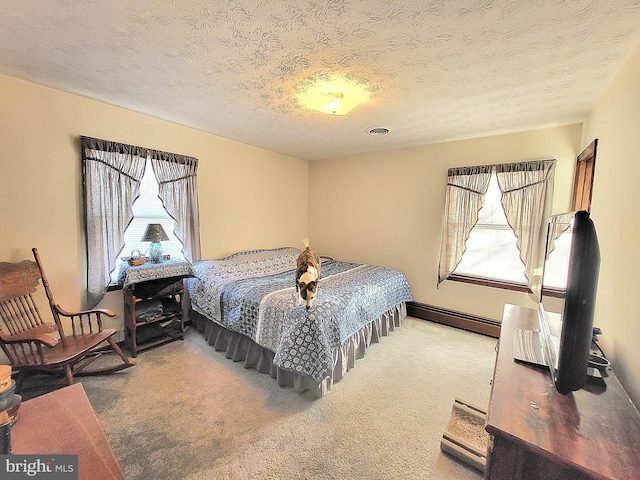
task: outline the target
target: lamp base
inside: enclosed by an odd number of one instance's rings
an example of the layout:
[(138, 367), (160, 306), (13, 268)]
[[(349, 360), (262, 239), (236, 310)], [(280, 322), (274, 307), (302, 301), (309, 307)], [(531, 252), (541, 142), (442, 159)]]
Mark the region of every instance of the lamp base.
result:
[(149, 248), (149, 259), (151, 263), (163, 263), (163, 250), (162, 246), (160, 242), (152, 242)]

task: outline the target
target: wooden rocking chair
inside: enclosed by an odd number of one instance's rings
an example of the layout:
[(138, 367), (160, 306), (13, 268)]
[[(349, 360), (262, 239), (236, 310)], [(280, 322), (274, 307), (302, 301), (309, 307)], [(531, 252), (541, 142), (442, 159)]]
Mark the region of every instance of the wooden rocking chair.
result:
[[(16, 380), (16, 392), (20, 391), (24, 379), (27, 374), (43, 372), (48, 373), (63, 372), (68, 386), (74, 383), (74, 375), (93, 375), (117, 371), (133, 366), (136, 362), (129, 359), (111, 337), (116, 333), (116, 329), (104, 329), (101, 316), (114, 317), (115, 313), (106, 309), (96, 309), (73, 313), (67, 312), (54, 302), (37, 250), (33, 247), (35, 262), (27, 260), (17, 263), (0, 262), (0, 344), (11, 364), (12, 368), (18, 372)], [(42, 318), (32, 295), (38, 291), (42, 291), (39, 286), (41, 282), (47, 297), (55, 323), (46, 323)], [(120, 356), (121, 362), (100, 368), (87, 369), (88, 366), (102, 354), (114, 352)], [(68, 319), (70, 323), (66, 332), (63, 327), (62, 318)]]

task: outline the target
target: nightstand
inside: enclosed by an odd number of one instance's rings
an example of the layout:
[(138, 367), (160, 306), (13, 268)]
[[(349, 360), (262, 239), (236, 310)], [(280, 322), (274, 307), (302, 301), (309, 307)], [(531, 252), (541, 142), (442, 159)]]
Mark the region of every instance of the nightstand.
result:
[(183, 306), (184, 290), (183, 279), (196, 275), (188, 262), (176, 260), (171, 260), (156, 264), (146, 263), (140, 266), (133, 266), (123, 265), (119, 276), (119, 283), (123, 285), (124, 307), (125, 345), (135, 359), (138, 352), (179, 339), (184, 339), (184, 317)]

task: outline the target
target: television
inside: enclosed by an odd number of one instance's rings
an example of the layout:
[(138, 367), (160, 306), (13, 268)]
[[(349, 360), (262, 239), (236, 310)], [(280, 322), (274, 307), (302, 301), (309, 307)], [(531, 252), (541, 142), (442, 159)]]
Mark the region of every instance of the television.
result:
[[(589, 371), (596, 376), (598, 371), (589, 367), (589, 361), (593, 331), (594, 312), (600, 263), (600, 251), (595, 227), (588, 211), (579, 211), (551, 216), (548, 224), (546, 248), (542, 277), (542, 287), (538, 307), (539, 331), (517, 329), (514, 333), (514, 355), (515, 359), (549, 368), (557, 391), (563, 395), (585, 387)], [(554, 296), (561, 300), (554, 300), (556, 313), (545, 307), (545, 302), (549, 304)]]
[[(564, 394), (583, 388), (587, 380), (589, 368), (589, 358), (593, 333), (594, 314), (601, 256), (595, 226), (588, 211), (579, 211), (565, 214), (555, 215), (550, 218), (547, 236), (547, 245), (543, 273), (543, 285), (539, 309), (540, 331), (543, 337), (542, 342), (549, 368), (558, 392)], [(564, 300), (559, 316), (546, 311), (544, 297), (546, 291), (559, 291)], [(564, 243), (568, 246), (564, 255), (554, 257), (555, 247)]]

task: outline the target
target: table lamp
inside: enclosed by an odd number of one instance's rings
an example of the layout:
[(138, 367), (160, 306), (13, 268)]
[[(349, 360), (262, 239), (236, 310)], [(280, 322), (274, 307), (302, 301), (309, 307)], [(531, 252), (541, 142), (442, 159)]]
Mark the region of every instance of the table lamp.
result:
[(160, 242), (165, 241), (169, 239), (161, 224), (148, 224), (142, 239), (141, 241), (148, 241), (152, 242), (148, 250), (151, 263), (162, 263), (163, 259), (163, 249)]

